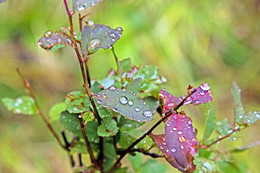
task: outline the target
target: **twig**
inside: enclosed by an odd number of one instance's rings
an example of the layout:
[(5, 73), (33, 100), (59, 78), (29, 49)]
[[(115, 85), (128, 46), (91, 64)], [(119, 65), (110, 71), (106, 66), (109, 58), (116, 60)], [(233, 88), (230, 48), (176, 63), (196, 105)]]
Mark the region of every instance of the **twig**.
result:
[(97, 166), (97, 162), (95, 158), (92, 150), (90, 144), (86, 135), (85, 128), (85, 124), (84, 126), (83, 120), (80, 114), (78, 117), (81, 129), (82, 135), (86, 145), (88, 152), (90, 156), (91, 162), (95, 164), (95, 166)]
[(28, 90), (30, 96), (31, 96), (35, 103), (35, 105), (37, 109), (38, 114), (39, 114), (50, 131), (57, 141), (60, 146), (65, 149), (66, 149), (64, 145), (61, 142), (57, 134), (54, 130), (50, 123), (46, 117), (41, 110), (37, 100), (31, 88), (31, 86), (29, 80), (25, 79), (23, 75), (21, 73), (18, 68), (16, 69), (18, 74), (22, 80), (26, 89)]
[(81, 32), (83, 28), (83, 27), (82, 23), (84, 18), (88, 16), (89, 15), (91, 14), (89, 13), (85, 15), (81, 16), (80, 12), (79, 14), (79, 28)]
[[(84, 69), (84, 67), (80, 52), (78, 47), (77, 44), (75, 37), (73, 36), (74, 34), (73, 24), (72, 17), (73, 13), (70, 12), (67, 4), (67, 0), (63, 0), (68, 16), (70, 25), (70, 31), (73, 41), (74, 49), (75, 51), (79, 62), (82, 75), (84, 84), (83, 85), (83, 86), (86, 90), (88, 96), (91, 102), (91, 104), (94, 110), (94, 114), (98, 121), (98, 124), (101, 125), (101, 119), (97, 110), (96, 106), (94, 102), (93, 95), (90, 90), (89, 86), (89, 82), (87, 80), (86, 75)], [(100, 167), (101, 172), (103, 172), (103, 162), (104, 158), (103, 149), (103, 137), (99, 137), (100, 141), (100, 151), (98, 159)]]
[(70, 152), (70, 147), (69, 149), (70, 145), (70, 144), (67, 139), (66, 135), (64, 131), (61, 132), (65, 145), (65, 148), (68, 152), (70, 160), (70, 161), (72, 168), (75, 166), (75, 162), (73, 156)]
[(121, 81), (121, 85), (123, 85), (123, 81), (122, 76), (120, 71), (119, 62), (118, 58), (116, 54), (113, 46), (112, 45), (112, 49), (111, 50), (115, 58), (115, 59), (117, 66), (117, 72), (119, 76)]
[(159, 155), (155, 153), (149, 153), (148, 151), (141, 148), (137, 149), (134, 149), (130, 150), (129, 154), (130, 153), (135, 152), (139, 152), (145, 155), (148, 155), (153, 158), (157, 158), (164, 157), (163, 155)]
[(87, 76), (87, 80), (89, 85), (89, 88), (91, 88), (91, 80), (89, 72), (88, 63), (89, 57), (87, 56), (84, 61), (85, 67), (85, 71)]
[(228, 134), (220, 138), (219, 138), (215, 141), (208, 145), (207, 145), (203, 146), (205, 145), (200, 145), (199, 148), (206, 149), (219, 142), (226, 138), (230, 137), (232, 134), (236, 132), (242, 130), (239, 128), (235, 128), (237, 129), (233, 129), (232, 132), (231, 132)]
[(111, 168), (109, 172), (110, 173), (114, 172), (113, 171), (120, 162), (124, 157), (126, 154), (130, 152), (132, 148), (148, 135), (159, 125), (165, 120), (172, 115), (175, 111), (179, 109), (190, 96), (197, 91), (196, 89), (194, 90), (185, 97), (176, 107), (172, 109), (168, 112), (167, 112), (163, 118), (162, 118), (155, 124), (144, 134), (138, 139), (131, 144), (127, 149), (123, 151), (123, 154), (119, 157), (115, 163)]

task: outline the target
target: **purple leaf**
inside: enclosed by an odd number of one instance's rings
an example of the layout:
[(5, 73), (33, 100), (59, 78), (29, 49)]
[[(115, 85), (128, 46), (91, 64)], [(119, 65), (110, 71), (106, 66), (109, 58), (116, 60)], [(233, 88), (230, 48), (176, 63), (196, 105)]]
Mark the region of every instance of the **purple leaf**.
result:
[[(188, 91), (189, 93), (195, 90), (196, 89), (196, 92), (191, 95), (184, 103), (184, 105), (189, 104), (197, 105), (209, 102), (213, 100), (213, 96), (211, 95), (211, 91), (209, 85), (206, 83), (204, 83), (199, 86), (200, 87), (195, 88), (195, 89), (193, 88)], [(164, 90), (160, 90), (159, 98), (162, 100), (163, 104), (163, 115), (169, 111), (174, 108), (179, 104), (180, 104), (183, 99), (184, 97), (185, 99), (185, 95), (181, 97), (175, 97), (169, 93)]]
[(192, 125), (192, 123), (191, 119), (184, 114), (172, 114), (174, 115), (170, 116), (166, 122), (165, 131), (165, 141), (167, 146), (169, 150), (169, 156), (175, 158), (176, 162), (182, 167), (188, 169), (186, 170), (191, 170), (195, 169), (195, 166), (192, 161), (193, 161), (195, 153), (197, 153), (197, 140), (195, 134), (195, 129)]
[(165, 159), (174, 167), (178, 169), (179, 171), (184, 172), (186, 171), (185, 168), (181, 167), (176, 161), (174, 158), (175, 157), (170, 157), (169, 152), (170, 152), (165, 142), (165, 136), (164, 134), (158, 135), (153, 135), (152, 133), (152, 136), (154, 139), (157, 145), (161, 151), (164, 155)]

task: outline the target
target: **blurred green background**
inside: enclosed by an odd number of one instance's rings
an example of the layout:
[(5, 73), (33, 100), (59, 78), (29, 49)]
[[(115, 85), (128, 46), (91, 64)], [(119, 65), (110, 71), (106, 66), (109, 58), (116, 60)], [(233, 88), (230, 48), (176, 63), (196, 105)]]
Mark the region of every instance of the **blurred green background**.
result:
[[(214, 96), (214, 103), (218, 120), (225, 118), (233, 121), (233, 102), (231, 92), (232, 82), (236, 81), (242, 90), (242, 100), (246, 111), (260, 110), (260, 0), (246, 0), (239, 2), (235, 0), (220, 0), (216, 1), (210, 0), (160, 0), (107, 0), (83, 13), (91, 12), (90, 18), (96, 23), (106, 24), (114, 28), (120, 26), (124, 29), (123, 36), (115, 45), (115, 51), (120, 59), (131, 57), (134, 64), (139, 65), (149, 64), (158, 66), (162, 75), (168, 79), (168, 83), (162, 86), (177, 96), (183, 95), (186, 91), (186, 87), (190, 84), (196, 86), (203, 82), (209, 82)], [(73, 90), (82, 89), (82, 81), (77, 60), (72, 49), (64, 48), (56, 52), (47, 52), (37, 47), (35, 42), (48, 30), (57, 30), (62, 26), (68, 26), (68, 21), (62, 0), (25, 0), (15, 1), (9, 0), (0, 6), (0, 99), (7, 96), (14, 97), (25, 94), (24, 88), (16, 72), (16, 67), (20, 68), (21, 72), (29, 78), (44, 113), (48, 114), (49, 108), (56, 102), (63, 101), (66, 93)], [(20, 173), (71, 172), (67, 155), (58, 145), (45, 126), (39, 116), (14, 115), (6, 110), (0, 102), (0, 172)], [(100, 79), (105, 76), (109, 69), (116, 66), (110, 50), (101, 50), (92, 56), (90, 62), (90, 71), (92, 78)], [(226, 141), (218, 145), (219, 150), (224, 152), (231, 148), (246, 145), (260, 140), (259, 129), (259, 121), (239, 134), (239, 140), (231, 143)], [(234, 159), (246, 164), (252, 172), (259, 172), (260, 168), (259, 159), (260, 147), (255, 147), (247, 151), (233, 155)], [(202, 136), (205, 122), (204, 105), (196, 107), (189, 107), (185, 109), (193, 120), (195, 126), (198, 130), (198, 138)], [(162, 160), (169, 168), (167, 172), (176, 172), (166, 162)]]

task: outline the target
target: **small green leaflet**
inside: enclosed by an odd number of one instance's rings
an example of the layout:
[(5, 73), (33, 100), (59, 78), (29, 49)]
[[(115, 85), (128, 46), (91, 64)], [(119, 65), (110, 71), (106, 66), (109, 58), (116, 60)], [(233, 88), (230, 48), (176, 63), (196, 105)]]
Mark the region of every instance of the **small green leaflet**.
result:
[(242, 123), (242, 119), (245, 114), (245, 112), (241, 102), (241, 90), (238, 85), (234, 82), (233, 81), (233, 86), (232, 91), (234, 102), (234, 114), (235, 122), (239, 123), (240, 124)]
[(61, 112), (65, 111), (67, 108), (66, 104), (63, 102), (59, 102), (61, 103), (56, 103), (56, 104), (52, 106), (49, 112), (50, 120), (51, 122), (58, 121), (60, 117)]
[(110, 87), (100, 92), (95, 95), (97, 102), (97, 103), (106, 108), (111, 109), (116, 112), (119, 113), (129, 119), (130, 119), (141, 122), (145, 121), (149, 121), (153, 119), (153, 114), (156, 112), (152, 112), (147, 104), (139, 97), (134, 93), (126, 90), (117, 88), (113, 86)]
[(206, 102), (207, 111), (206, 113), (208, 118), (207, 120), (206, 127), (204, 131), (203, 142), (204, 142), (209, 138), (213, 131), (214, 131), (215, 127), (216, 120), (214, 107), (212, 102), (208, 102), (207, 104)]
[(29, 115), (38, 113), (37, 112), (37, 109), (34, 101), (33, 98), (32, 98), (28, 96), (23, 96), (16, 99), (8, 98), (3, 98), (2, 100), (6, 108), (10, 111), (11, 111), (16, 114), (25, 114)]
[(102, 123), (98, 128), (98, 135), (101, 136), (105, 137), (112, 136), (113, 136), (118, 132), (119, 128), (117, 126), (117, 122), (110, 116), (111, 117), (107, 117), (103, 118), (103, 122)]

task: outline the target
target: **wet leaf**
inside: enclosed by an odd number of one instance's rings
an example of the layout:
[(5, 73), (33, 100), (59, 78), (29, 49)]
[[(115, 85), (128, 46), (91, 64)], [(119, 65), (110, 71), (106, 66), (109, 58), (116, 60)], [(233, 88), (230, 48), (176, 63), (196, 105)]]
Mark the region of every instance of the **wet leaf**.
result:
[(76, 11), (80, 11), (86, 9), (95, 5), (103, 1), (104, 0), (72, 0), (73, 4), (73, 10)]
[(63, 123), (64, 128), (69, 131), (73, 133), (73, 134), (77, 136), (82, 137), (82, 135), (80, 126), (78, 118), (78, 114), (74, 114), (67, 112), (69, 111), (65, 111), (63, 112), (62, 112), (60, 116), (60, 121), (62, 125)]
[(132, 59), (128, 58), (126, 59), (125, 59), (121, 61), (119, 61), (119, 70), (122, 75), (123, 73), (124, 78), (126, 76), (124, 75), (130, 71), (132, 66), (131, 64), (131, 60)]
[(134, 93), (138, 94), (141, 84), (142, 80), (141, 78), (138, 78), (132, 81), (127, 85), (126, 90), (127, 90)]
[(179, 171), (184, 172), (185, 170), (185, 168), (184, 168), (178, 164), (174, 158), (169, 155), (170, 151), (166, 144), (165, 140), (165, 136), (164, 134), (158, 135), (152, 135), (154, 134), (150, 135), (154, 138), (154, 140), (159, 148), (163, 154), (165, 158), (171, 165), (179, 170)]
[(119, 122), (118, 125), (122, 131), (128, 131), (132, 129), (135, 129), (139, 127), (145, 123), (135, 121), (133, 120), (128, 119), (124, 117), (121, 117)]
[(100, 92), (95, 95), (97, 102), (97, 103), (106, 108), (111, 109), (116, 112), (119, 113), (129, 119), (132, 119), (139, 122), (148, 121), (152, 120), (153, 116), (153, 114), (150, 109), (143, 100), (134, 93), (111, 86), (109, 89), (106, 89)]
[(101, 91), (103, 89), (105, 89), (103, 87), (99, 82), (96, 81), (92, 82), (92, 84), (90, 90), (92, 93), (97, 93)]
[(147, 136), (137, 144), (137, 147), (140, 148), (147, 150), (151, 147), (152, 147), (152, 146), (154, 143), (152, 139), (148, 136)]
[(120, 129), (120, 136), (119, 145), (124, 149), (128, 148), (136, 139), (137, 138), (132, 137), (128, 132), (122, 131)]
[[(211, 94), (210, 88), (208, 84), (206, 83), (204, 83), (199, 86), (200, 87), (195, 88), (197, 91), (190, 96), (184, 103), (184, 105), (189, 104), (197, 105), (209, 102), (213, 100), (213, 96)], [(159, 97), (163, 105), (163, 115), (173, 108), (174, 108), (179, 104), (180, 104), (183, 99), (184, 97), (185, 99), (185, 95), (181, 97), (176, 97), (172, 95), (166, 91), (162, 89), (160, 91)], [(194, 91), (194, 89), (194, 88), (189, 91), (190, 92)]]
[(35, 114), (37, 113), (37, 109), (34, 101), (31, 97), (27, 96), (21, 96), (23, 97), (19, 97), (16, 99), (8, 98), (3, 98), (2, 100), (6, 108), (10, 111), (11, 111), (16, 114), (29, 114), (27, 115)]
[(143, 98), (143, 99), (149, 107), (152, 112), (155, 113), (155, 112), (159, 105), (159, 101), (153, 97), (151, 96), (147, 96)]
[(61, 31), (57, 31), (53, 33), (52, 31), (47, 31), (44, 36), (39, 39), (37, 43), (38, 47), (40, 47), (48, 51), (51, 50), (57, 50), (57, 49), (65, 46), (69, 46), (73, 47), (73, 43), (71, 37), (65, 33)]
[(82, 113), (88, 111), (90, 111), (90, 106), (89, 108), (90, 102), (86, 93), (81, 91), (71, 91), (66, 97), (66, 98), (65, 102), (67, 106), (67, 110), (71, 113)]
[(166, 166), (162, 164), (157, 162), (156, 160), (151, 160), (151, 159), (149, 160), (144, 164), (142, 168), (141, 173), (152, 173), (157, 172), (162, 173), (166, 172), (167, 168)]
[(193, 162), (194, 156), (197, 152), (197, 140), (195, 134), (195, 130), (193, 126), (192, 127), (192, 122), (190, 118), (183, 114), (173, 114), (173, 115), (169, 117), (165, 124), (165, 140), (166, 144), (169, 149), (169, 155), (170, 157), (174, 157), (176, 161), (181, 167), (186, 168), (188, 169), (186, 170), (193, 170), (194, 168)]
[(66, 104), (63, 102), (59, 102), (61, 103), (56, 103), (56, 104), (52, 106), (49, 112), (49, 115), (51, 119), (50, 118), (50, 122), (58, 121), (60, 117), (61, 112), (65, 111), (67, 108)]
[(119, 128), (117, 126), (117, 122), (111, 117), (105, 117), (107, 118), (103, 118), (103, 122), (102, 123), (98, 128), (98, 135), (101, 136), (105, 137), (112, 136), (113, 136), (118, 132)]
[(99, 24), (95, 24), (92, 26), (86, 26), (83, 28), (82, 35), (82, 50), (84, 54), (92, 54), (99, 50), (100, 48), (107, 49), (112, 48), (112, 47), (121, 36), (123, 31), (121, 27), (115, 28), (117, 29), (112, 29), (108, 26)]
[(196, 165), (196, 171), (201, 172), (217, 172), (217, 167), (216, 162), (213, 161), (208, 159), (197, 156), (196, 156), (194, 160), (194, 164)]
[(206, 127), (204, 131), (203, 142), (204, 142), (209, 138), (213, 131), (214, 131), (215, 127), (216, 120), (214, 107), (212, 103), (213, 102), (210, 102), (206, 104), (207, 109), (207, 113), (206, 113), (208, 118), (207, 120)]
[(254, 123), (255, 122), (260, 119), (260, 112), (254, 111), (255, 112), (251, 112), (246, 115), (242, 118), (242, 124), (245, 124), (250, 125)]
[(234, 116), (235, 122), (239, 123), (240, 125), (242, 122), (242, 120), (245, 114), (244, 108), (243, 108), (241, 100), (241, 91), (238, 85), (234, 82), (233, 81), (233, 86), (232, 91), (234, 102)]
[(226, 119), (216, 122), (216, 130), (218, 133), (219, 134), (222, 136), (226, 136), (228, 134), (232, 132), (233, 128), (231, 128), (231, 126), (227, 119)]

